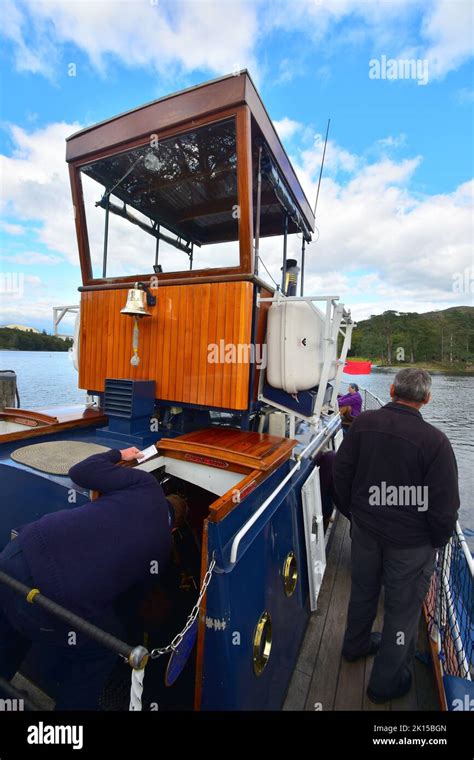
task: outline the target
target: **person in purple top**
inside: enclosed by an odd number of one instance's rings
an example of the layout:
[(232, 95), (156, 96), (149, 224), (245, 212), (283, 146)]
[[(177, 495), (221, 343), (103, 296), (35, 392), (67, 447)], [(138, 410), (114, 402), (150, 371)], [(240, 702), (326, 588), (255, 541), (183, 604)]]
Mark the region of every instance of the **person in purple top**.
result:
[(338, 397), (338, 403), (341, 416), (347, 419), (350, 417), (356, 417), (361, 413), (362, 405), (362, 398), (357, 384), (353, 383), (349, 385), (347, 394), (343, 396)]

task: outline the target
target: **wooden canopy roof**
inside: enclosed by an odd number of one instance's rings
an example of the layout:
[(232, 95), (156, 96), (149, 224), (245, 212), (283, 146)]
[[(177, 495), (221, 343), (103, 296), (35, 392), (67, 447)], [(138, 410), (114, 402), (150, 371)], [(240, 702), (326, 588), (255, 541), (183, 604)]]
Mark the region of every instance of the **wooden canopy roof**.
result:
[(238, 74), (216, 79), (162, 98), (79, 131), (67, 139), (66, 161), (77, 166), (101, 158), (116, 150), (120, 150), (137, 144), (152, 133), (170, 135), (204, 120), (218, 119), (233, 109), (243, 106), (248, 106), (256, 133), (262, 136), (284, 181), (288, 188), (301, 215), (309, 228), (314, 231), (314, 215), (278, 135), (248, 72), (244, 70)]

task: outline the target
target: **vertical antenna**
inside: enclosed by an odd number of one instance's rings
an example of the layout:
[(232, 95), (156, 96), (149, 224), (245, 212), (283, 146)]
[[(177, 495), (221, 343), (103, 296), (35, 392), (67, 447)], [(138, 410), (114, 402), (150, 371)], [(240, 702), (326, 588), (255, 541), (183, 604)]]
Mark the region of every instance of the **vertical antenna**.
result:
[(314, 208), (314, 216), (316, 219), (316, 213), (318, 201), (321, 182), (326, 150), (329, 130), (330, 123), (330, 119), (328, 119), (326, 134), (321, 164), (316, 196)]

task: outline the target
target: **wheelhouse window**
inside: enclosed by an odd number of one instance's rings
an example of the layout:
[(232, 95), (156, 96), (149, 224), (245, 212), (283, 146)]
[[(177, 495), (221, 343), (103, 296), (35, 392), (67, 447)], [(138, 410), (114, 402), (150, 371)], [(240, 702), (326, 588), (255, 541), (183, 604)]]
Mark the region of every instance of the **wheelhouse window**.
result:
[(235, 119), (231, 118), (163, 139), (152, 134), (147, 144), (84, 165), (80, 168), (90, 252), (94, 279), (151, 274), (157, 270), (181, 274), (187, 271), (239, 266), (239, 218)]

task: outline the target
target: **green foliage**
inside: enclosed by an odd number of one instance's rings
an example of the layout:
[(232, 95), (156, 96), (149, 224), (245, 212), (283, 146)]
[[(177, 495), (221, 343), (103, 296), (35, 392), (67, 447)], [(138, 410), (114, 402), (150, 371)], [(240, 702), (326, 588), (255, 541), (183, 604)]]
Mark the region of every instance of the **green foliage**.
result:
[(64, 340), (58, 337), (51, 335), (47, 335), (45, 331), (38, 333), (9, 328), (0, 328), (0, 350), (7, 350), (44, 351), (67, 351), (72, 345), (72, 339), (68, 339)]
[(359, 322), (353, 332), (350, 356), (362, 356), (377, 360), (386, 365), (410, 364), (418, 362), (433, 363), (467, 368), (474, 363), (474, 307), (462, 306), (424, 314), (387, 311), (380, 315), (372, 315), (369, 319)]

